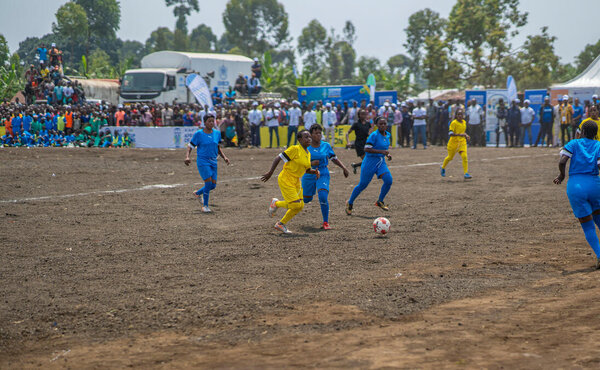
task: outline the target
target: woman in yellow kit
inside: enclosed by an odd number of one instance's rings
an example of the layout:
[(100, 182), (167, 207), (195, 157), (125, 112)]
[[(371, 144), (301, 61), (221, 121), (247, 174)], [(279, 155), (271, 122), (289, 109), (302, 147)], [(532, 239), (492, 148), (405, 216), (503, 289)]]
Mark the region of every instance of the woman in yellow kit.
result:
[(311, 145), (311, 136), (308, 130), (303, 130), (297, 133), (298, 145), (291, 146), (275, 158), (269, 171), (260, 178), (264, 182), (268, 181), (281, 161), (285, 162), (283, 169), (278, 176), (278, 183), (284, 200), (280, 202), (277, 198), (273, 198), (269, 207), (269, 213), (272, 218), (278, 208), (286, 208), (288, 209), (283, 218), (275, 224), (274, 228), (286, 234), (292, 234), (285, 225), (304, 208), (303, 193), (301, 185), (301, 178), (306, 173), (316, 175), (318, 179), (320, 175), (319, 170), (311, 168), (311, 158), (310, 153), (307, 148)]
[[(582, 121), (578, 128), (576, 133), (576, 137), (577, 139), (581, 137), (582, 128), (584, 123), (589, 121), (593, 121), (599, 127), (600, 127), (600, 123), (599, 112), (597, 106), (593, 105), (592, 104), (588, 110), (588, 118)], [(596, 140), (600, 141), (600, 130), (598, 130), (599, 132), (596, 136), (595, 140)]]
[(440, 168), (441, 177), (445, 177), (445, 169), (448, 164), (453, 158), (458, 151), (462, 159), (462, 163), (464, 172), (464, 180), (472, 179), (472, 176), (468, 172), (467, 142), (470, 138), (466, 133), (466, 122), (463, 118), (465, 113), (461, 110), (456, 111), (455, 118), (451, 123), (449, 129), (449, 134), (450, 138), (447, 145), (448, 155), (444, 160)]

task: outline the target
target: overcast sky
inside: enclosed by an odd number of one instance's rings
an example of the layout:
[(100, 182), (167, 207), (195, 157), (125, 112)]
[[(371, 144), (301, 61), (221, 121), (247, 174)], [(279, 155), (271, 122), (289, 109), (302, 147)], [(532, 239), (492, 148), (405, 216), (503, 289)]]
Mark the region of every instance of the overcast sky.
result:
[[(351, 20), (356, 27), (357, 39), (355, 46), (358, 55), (376, 56), (384, 62), (391, 56), (406, 51), (402, 45), (405, 41), (404, 29), (408, 24), (408, 17), (415, 12), (428, 7), (447, 17), (455, 1), (448, 0), (280, 0), (288, 13), (290, 34), (293, 38), (292, 46), (296, 46), (298, 37), (303, 27), (316, 17), (327, 29), (334, 28), (340, 33), (346, 20)], [(586, 44), (597, 42), (600, 37), (600, 28), (598, 22), (600, 0), (521, 0), (522, 8), (529, 12), (529, 22), (514, 41), (513, 46), (522, 45), (526, 35), (539, 34), (541, 26), (548, 26), (550, 34), (557, 37), (554, 49), (563, 63), (570, 63)], [(49, 32), (57, 10), (66, 0), (0, 0), (0, 31), (7, 39), (11, 53), (17, 50), (19, 42), (30, 36), (41, 36)], [(124, 40), (136, 40), (144, 42), (153, 30), (162, 25), (174, 29), (175, 19), (170, 8), (166, 8), (164, 0), (121, 0), (121, 22), (118, 36)], [(189, 30), (202, 23), (208, 24), (219, 37), (223, 32), (222, 16), (227, 0), (199, 0), (200, 11), (187, 18)]]

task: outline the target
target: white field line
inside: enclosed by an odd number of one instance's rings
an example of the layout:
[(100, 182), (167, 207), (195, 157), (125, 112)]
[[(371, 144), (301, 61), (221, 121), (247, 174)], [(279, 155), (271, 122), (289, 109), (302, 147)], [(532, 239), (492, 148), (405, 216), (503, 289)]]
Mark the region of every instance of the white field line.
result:
[[(107, 195), (124, 193), (138, 191), (142, 191), (160, 189), (166, 189), (177, 188), (185, 186), (200, 185), (204, 183), (198, 182), (196, 183), (159, 184), (147, 185), (136, 188), (94, 191), (70, 194), (56, 195), (33, 197), (5, 200), (0, 200), (0, 204), (13, 203), (18, 203), (30, 201), (40, 201), (61, 199), (77, 197), (81, 197), (95, 195)], [(487, 161), (504, 160), (550, 156), (557, 156), (558, 153), (554, 154), (548, 153), (547, 154), (533, 155), (522, 155), (480, 159), (477, 161)], [(431, 162), (427, 163), (418, 163), (405, 165), (387, 166), (390, 168), (403, 168), (440, 165), (440, 162)], [(220, 181), (222, 183), (242, 181), (258, 180), (262, 177), (258, 176), (256, 177), (233, 178)]]

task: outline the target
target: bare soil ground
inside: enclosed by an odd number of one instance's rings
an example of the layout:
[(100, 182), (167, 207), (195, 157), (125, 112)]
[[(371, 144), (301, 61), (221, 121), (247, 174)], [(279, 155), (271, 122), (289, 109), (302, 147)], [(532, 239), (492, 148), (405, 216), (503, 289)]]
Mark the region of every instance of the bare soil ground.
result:
[[(342, 208), (359, 176), (344, 177), (334, 168), (330, 198), (332, 231), (320, 231), (321, 216), (318, 203), (311, 203), (288, 225), (295, 235), (278, 235), (266, 211), (271, 197), (280, 196), (275, 178), (264, 184), (258, 179), (279, 151), (225, 149), (234, 166), (219, 165), (219, 183), (211, 198), (213, 214), (201, 214), (199, 202), (190, 195), (201, 180), (194, 166), (183, 166), (184, 150), (0, 149), (0, 368), (62, 367), (85, 368), (141, 367), (272, 368), (290, 367), (431, 368), (599, 368), (600, 310), (598, 304), (600, 271), (593, 270), (593, 255), (569, 206), (564, 187), (551, 184), (557, 172), (557, 149), (469, 148), (471, 182), (463, 181), (459, 157), (449, 165), (448, 178), (440, 178), (438, 164), (446, 154), (441, 146), (425, 150), (395, 149), (390, 163), (394, 184), (387, 200), (391, 208), (387, 214), (373, 206), (381, 184), (375, 179), (355, 204), (355, 215), (348, 217)], [(392, 223), (392, 233), (379, 238), (371, 229), (371, 220), (384, 214)], [(355, 159), (353, 151), (337, 150), (346, 165)]]

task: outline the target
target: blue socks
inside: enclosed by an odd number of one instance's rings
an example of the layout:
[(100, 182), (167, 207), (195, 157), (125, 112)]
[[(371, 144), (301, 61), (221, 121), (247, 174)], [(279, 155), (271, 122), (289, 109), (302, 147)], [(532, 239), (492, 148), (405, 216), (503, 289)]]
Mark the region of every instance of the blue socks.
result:
[(379, 201), (383, 202), (385, 197), (389, 191), (392, 185), (393, 181), (392, 177), (390, 172), (386, 172), (388, 173), (383, 174), (382, 178), (383, 182), (380, 193), (379, 197)]
[(353, 205), (354, 201), (363, 190), (366, 189), (370, 181), (362, 181), (362, 178), (361, 180), (357, 186), (355, 186), (351, 194), (350, 198), (348, 202), (348, 203)]
[(583, 230), (587, 241), (595, 253), (597, 258), (600, 258), (600, 241), (596, 233), (596, 228), (594, 222), (597, 216), (594, 216), (594, 220), (592, 220), (582, 223), (581, 224)]
[(203, 198), (203, 204), (204, 206), (208, 206), (209, 200), (209, 195), (210, 191), (216, 188), (216, 183), (210, 182), (205, 182), (205, 186), (198, 190), (195, 194), (198, 195), (202, 194)]
[(596, 215), (591, 215), (593, 216), (593, 220), (597, 227), (600, 228), (600, 214)]
[(318, 194), (323, 220), (324, 222), (328, 222), (329, 210), (328, 195), (328, 191), (326, 190), (319, 190)]

